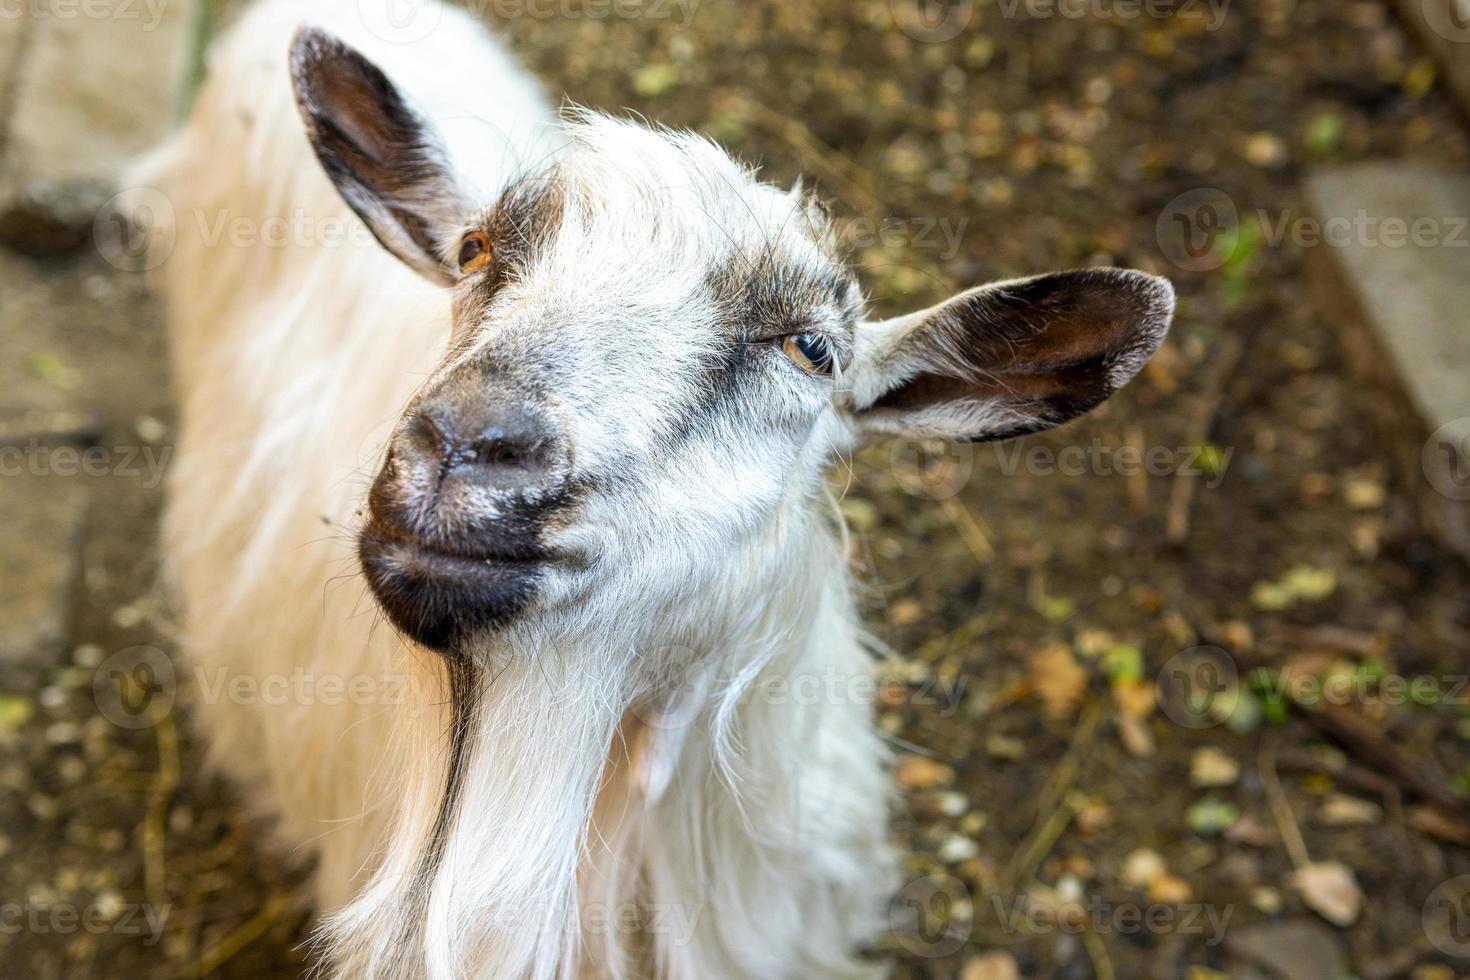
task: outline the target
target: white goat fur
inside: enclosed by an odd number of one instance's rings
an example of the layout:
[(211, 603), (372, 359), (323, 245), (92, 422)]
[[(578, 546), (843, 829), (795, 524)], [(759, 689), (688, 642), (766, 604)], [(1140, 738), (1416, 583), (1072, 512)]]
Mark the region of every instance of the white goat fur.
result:
[[(287, 52), (304, 10), (291, 0), (264, 0), (219, 46), (191, 121), (142, 171), (169, 198), (172, 236), (154, 243), (173, 328), (181, 424), (164, 533), (169, 572), (181, 599), (185, 650), (216, 697), (198, 712), (214, 754), (295, 853), (314, 856), (325, 958), (339, 978), (547, 980), (848, 978), (882, 974), (857, 951), (875, 935), (895, 871), (885, 832), (889, 792), (845, 560), (823, 473), (866, 432), (1000, 439), (1067, 421), (1114, 393), (1162, 342), (1174, 305), (1168, 282), (1125, 269), (1064, 272), (971, 289), (930, 310), (864, 324), (861, 297), (806, 196), (767, 186), (704, 139), (583, 112), (560, 121), (535, 83), (468, 17), (440, 7), (434, 32), (412, 44), (385, 43), (363, 28), (352, 0), (321, 0), (309, 17), (377, 63), (441, 135), (431, 140), (359, 57), (321, 32), (304, 32), (292, 65), (319, 154), (359, 212), (438, 288), (371, 241), (313, 156), (288, 83)], [(511, 618), (474, 626), (437, 655), (400, 638), (376, 616), (351, 540), (374, 472), (443, 539), (515, 525), (514, 496), (493, 480), (464, 481), (453, 507), (438, 497), (453, 454), (430, 455), (427, 477), (383, 450), (412, 431), (414, 395), (468, 380), (471, 406), (516, 396), (554, 419), (560, 481), (533, 489), (570, 494), (564, 510), (538, 499), (536, 594)], [(504, 277), (446, 259), (492, 224), (508, 255)], [(229, 697), (231, 677), (266, 683), (301, 674), (319, 685), (293, 700)], [(548, 191), (524, 242), (497, 223), (523, 188)], [(786, 347), (816, 338), (831, 346), (830, 372)], [(389, 612), (418, 595), (407, 585), (373, 583)], [(448, 743), (461, 747), (455, 793), (446, 795)], [(474, 577), (450, 609), (494, 594)], [(256, 237), (268, 221), (295, 229), (287, 241)], [(366, 680), (370, 697), (327, 696), (326, 681), (360, 694)]]
[[(209, 79), (187, 126), (143, 170), (173, 204), (172, 249), (159, 271), (173, 330), (181, 429), (164, 530), (169, 573), (180, 597), (186, 653), (207, 684), (225, 676), (374, 679), (372, 704), (314, 696), (282, 704), (224, 696), (197, 712), (213, 754), (295, 854), (313, 855), (325, 953), (340, 977), (631, 977), (644, 957), (669, 979), (875, 976), (880, 969), (853, 954), (874, 933), (893, 872), (884, 832), (889, 788), (865, 701), (751, 695), (770, 679), (807, 676), (841, 692), (867, 668), (838, 541), (819, 486), (828, 454), (852, 441), (841, 419), (825, 417), (783, 471), (770, 472), (764, 435), (724, 432), (729, 450), (685, 457), (645, 500), (639, 527), (611, 508), (570, 528), (610, 555), (618, 573), (589, 594), (505, 635), (483, 657), (498, 670), (476, 718), (467, 781), (418, 932), (405, 944), (404, 904), (444, 780), (446, 697), (441, 659), (397, 637), (376, 614), (357, 568), (350, 531), (402, 407), (436, 370), (452, 334), (450, 294), (424, 282), (368, 238), (320, 169), (304, 137), (285, 70), (288, 41), (304, 14), (369, 55), (442, 127), (451, 159), (485, 201), (548, 155), (582, 156), (580, 180), (619, 188), (635, 177), (669, 180), (685, 212), (731, 215), (765, 235), (805, 216), (799, 197), (773, 192), (703, 141), (589, 115), (559, 122), (537, 84), (473, 21), (447, 9), (432, 36), (412, 45), (384, 44), (362, 28), (349, 2), (259, 3), (213, 52)], [(589, 296), (633, 279), (663, 330), (673, 329), (693, 272), (730, 248), (719, 222), (650, 231), (633, 200), (627, 213), (606, 216), (542, 261), (566, 266), (559, 281)], [(650, 362), (602, 417), (582, 416), (574, 441), (584, 456), (627, 451), (654, 436), (618, 420), (657, 400), (699, 350), (699, 338)], [(306, 218), (299, 235), (329, 237), (331, 221), (357, 232), (350, 243), (213, 238), (220, 219)], [(605, 323), (577, 329), (574, 357), (592, 368), (661, 338)], [(629, 708), (678, 676), (683, 700), (651, 724), (628, 724)], [(645, 911), (639, 936), (618, 915), (634, 906)]]

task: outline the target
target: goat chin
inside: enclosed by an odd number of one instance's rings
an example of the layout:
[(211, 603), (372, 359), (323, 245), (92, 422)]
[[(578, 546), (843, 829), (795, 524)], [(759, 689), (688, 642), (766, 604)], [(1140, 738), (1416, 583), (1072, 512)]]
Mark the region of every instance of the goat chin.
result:
[[(302, 134), (284, 65), (290, 36), (305, 15), (367, 52), (449, 127), (450, 150), (494, 192), (524, 163), (556, 151), (559, 124), (539, 89), (477, 24), (447, 8), (420, 44), (394, 46), (365, 33), (354, 2), (259, 3), (214, 51), (210, 77), (186, 126), (134, 174), (132, 195), (152, 210), (155, 276), (169, 311), (181, 423), (164, 529), (167, 575), (179, 599), (184, 650), (199, 688), (197, 717), (215, 761), (273, 826), (283, 853), (314, 858), (320, 947), (337, 977), (750, 978), (877, 976), (854, 950), (874, 934), (892, 873), (884, 836), (889, 791), (868, 705), (860, 700), (751, 697), (767, 678), (808, 675), (841, 685), (867, 669), (838, 544), (821, 513), (711, 563), (696, 597), (655, 629), (613, 595), (596, 597), (579, 613), (506, 628), (457, 666), (404, 642), (381, 622), (355, 563), (352, 531), (389, 429), (450, 338), (450, 300), (377, 247), (322, 175)], [(682, 702), (653, 711), (660, 677), (683, 676)], [(263, 697), (272, 678), (287, 678), (291, 698)], [(633, 656), (652, 647), (698, 655)]]

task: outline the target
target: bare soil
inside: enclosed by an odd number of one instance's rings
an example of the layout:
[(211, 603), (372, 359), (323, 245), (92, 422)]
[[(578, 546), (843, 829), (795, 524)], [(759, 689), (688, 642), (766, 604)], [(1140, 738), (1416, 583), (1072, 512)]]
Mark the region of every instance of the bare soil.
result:
[[(1020, 443), (942, 451), (886, 443), (861, 454), (841, 479), (869, 625), (898, 657), (879, 714), (899, 753), (908, 880), (879, 953), (897, 958), (897, 977), (1100, 977), (1259, 977), (1230, 940), (1268, 923), (1297, 922), (1343, 958), (1338, 971), (1280, 975), (1445, 978), (1470, 972), (1470, 962), (1436, 948), (1422, 910), (1437, 886), (1470, 870), (1465, 817), (1425, 806), (1436, 788), (1456, 803), (1470, 767), (1470, 693), (1460, 690), (1470, 635), (1470, 571), (1428, 536), (1412, 505), (1418, 489), (1368, 390), (1354, 380), (1306, 273), (1304, 249), (1258, 235), (1222, 266), (1193, 272), (1172, 262), (1156, 226), (1179, 194), (1215, 188), (1244, 216), (1300, 217), (1299, 179), (1309, 168), (1365, 159), (1407, 159), (1464, 169), (1470, 156), (1462, 120), (1384, 3), (1267, 0), (1227, 5), (1217, 27), (1204, 5), (1169, 16), (1035, 16), (998, 2), (974, 4), (970, 25), (950, 40), (924, 41), (911, 0), (710, 3), (666, 16), (492, 16), (555, 94), (711, 134), (781, 184), (807, 173), (851, 228), (855, 257), (879, 313), (902, 312), (983, 280), (1100, 262), (1166, 273), (1180, 292), (1175, 329), (1156, 362), (1114, 401), (1078, 424)], [(151, 545), (159, 491), (126, 481), (93, 489), (74, 649), (15, 695), (35, 703), (2, 733), (0, 844), (4, 901), (168, 905), (162, 938), (35, 927), (0, 937), (0, 977), (296, 976), (308, 965), (299, 872), (268, 851), (228, 786), (204, 772), (185, 706), (168, 728), (121, 729), (98, 716), (91, 675), (101, 657), (137, 643), (170, 647)], [(134, 290), (89, 254), (41, 263), (6, 258), (4, 276), (40, 291), (34, 318), (10, 316), (5, 343), (44, 330), (118, 439), (148, 416), (168, 421), (156, 311), (99, 292), (92, 312), (124, 311), (130, 341), (109, 343), (47, 316), (97, 276)], [(1181, 668), (1198, 685), (1199, 646), (1234, 675), (1245, 703), (1228, 719), (1179, 713), (1169, 686)], [(1312, 709), (1258, 691), (1283, 675), (1350, 677), (1348, 709), (1366, 734), (1354, 742)], [(1291, 882), (1304, 861), (1342, 863), (1365, 897), (1347, 926), (1330, 925)], [(1441, 693), (1418, 700), (1383, 694), (1383, 676), (1430, 677)], [(1171, 462), (1130, 476), (1125, 446)]]

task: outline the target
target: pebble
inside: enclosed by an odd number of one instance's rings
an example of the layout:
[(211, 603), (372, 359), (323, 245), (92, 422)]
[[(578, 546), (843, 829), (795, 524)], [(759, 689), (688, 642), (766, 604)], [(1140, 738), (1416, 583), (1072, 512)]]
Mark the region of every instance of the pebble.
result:
[(1249, 899), (1252, 906), (1258, 911), (1265, 915), (1275, 915), (1281, 911), (1283, 904), (1282, 896), (1276, 889), (1268, 886), (1258, 886), (1250, 890)]
[(135, 422), (135, 431), (141, 440), (151, 443), (159, 443), (168, 435), (168, 428), (166, 424), (154, 417), (148, 415), (138, 416)]
[(1253, 134), (1247, 138), (1245, 146), (1245, 157), (1254, 166), (1270, 169), (1278, 168), (1288, 161), (1288, 151), (1286, 143), (1277, 135), (1263, 131)]
[(1018, 966), (1013, 956), (1006, 952), (998, 951), (971, 958), (965, 962), (959, 976), (959, 980), (1019, 980), (1020, 976)]
[(1121, 874), (1121, 880), (1125, 885), (1135, 888), (1147, 888), (1152, 882), (1166, 874), (1167, 870), (1163, 859), (1155, 850), (1144, 848), (1133, 851), (1125, 858)]
[(909, 791), (931, 789), (952, 784), (955, 776), (954, 770), (948, 765), (923, 756), (909, 755), (899, 762), (895, 770), (895, 780), (901, 788)]
[(1382, 809), (1378, 805), (1366, 800), (1344, 794), (1336, 793), (1325, 799), (1318, 813), (1320, 821), (1329, 826), (1374, 825), (1382, 820)]
[(937, 849), (936, 855), (939, 860), (946, 864), (955, 864), (972, 859), (978, 855), (979, 848), (976, 842), (959, 834), (950, 834), (944, 838)]
[(1240, 763), (1217, 747), (1204, 747), (1196, 751), (1191, 759), (1190, 774), (1191, 785), (1200, 788), (1215, 788), (1233, 785), (1238, 780), (1240, 772)]
[(1147, 893), (1149, 901), (1156, 904), (1182, 904), (1188, 902), (1192, 899), (1192, 890), (1190, 885), (1182, 879), (1168, 874), (1163, 874), (1153, 880), (1148, 886)]

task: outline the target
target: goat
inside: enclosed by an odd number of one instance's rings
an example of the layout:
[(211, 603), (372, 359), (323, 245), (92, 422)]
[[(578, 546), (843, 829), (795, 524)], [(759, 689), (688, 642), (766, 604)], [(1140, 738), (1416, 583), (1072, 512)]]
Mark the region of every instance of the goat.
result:
[[(390, 44), (365, 27), (349, 0), (260, 0), (213, 50), (208, 78), (185, 126), (142, 167), (172, 211), (167, 253), (157, 271), (169, 318), (181, 424), (163, 531), (167, 576), (178, 596), (183, 651), (203, 678), (307, 676), (358, 696), (203, 697), (197, 715), (212, 755), (291, 853), (311, 856), (328, 972), (343, 978), (860, 978), (885, 972), (866, 955), (898, 873), (886, 830), (890, 793), (884, 749), (865, 698), (773, 696), (771, 684), (824, 677), (827, 690), (854, 690), (873, 665), (851, 598), (843, 533), (824, 479), (831, 459), (883, 434), (989, 441), (1041, 430), (1083, 413), (1125, 384), (1163, 340), (1174, 298), (1167, 281), (1118, 268), (1056, 273), (972, 288), (930, 309), (875, 322), (820, 210), (804, 191), (775, 189), (704, 138), (583, 110), (556, 113), (538, 85), (476, 21), (445, 7), (417, 44)], [(271, 219), (289, 222), (289, 241), (216, 232)]]

